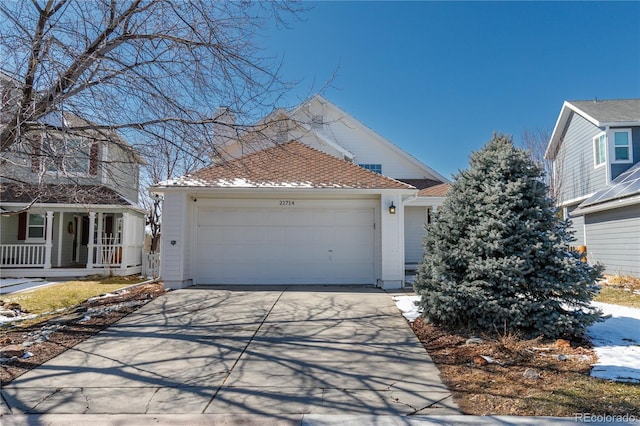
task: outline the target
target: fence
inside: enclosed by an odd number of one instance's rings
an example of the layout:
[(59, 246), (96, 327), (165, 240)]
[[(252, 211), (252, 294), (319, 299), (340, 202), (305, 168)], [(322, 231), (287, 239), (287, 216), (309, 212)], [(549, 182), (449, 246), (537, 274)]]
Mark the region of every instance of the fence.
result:
[(155, 278), (159, 277), (160, 273), (160, 253), (151, 253), (143, 255), (142, 270), (142, 274), (146, 276)]

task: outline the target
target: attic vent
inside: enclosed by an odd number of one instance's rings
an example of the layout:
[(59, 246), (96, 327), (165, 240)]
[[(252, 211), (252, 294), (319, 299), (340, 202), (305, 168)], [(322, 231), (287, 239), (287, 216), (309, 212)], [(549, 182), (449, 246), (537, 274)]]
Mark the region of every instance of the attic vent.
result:
[(312, 118), (312, 120), (311, 127), (315, 129), (323, 127), (322, 126), (324, 121), (323, 120), (323, 116), (321, 115), (314, 115)]

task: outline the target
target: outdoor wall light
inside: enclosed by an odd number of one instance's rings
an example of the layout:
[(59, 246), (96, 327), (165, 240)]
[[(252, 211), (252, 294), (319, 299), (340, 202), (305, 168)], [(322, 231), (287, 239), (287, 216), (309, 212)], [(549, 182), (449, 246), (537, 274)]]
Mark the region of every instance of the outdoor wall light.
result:
[(392, 214), (396, 214), (396, 208), (393, 202), (392, 202), (390, 206), (389, 207), (389, 213)]

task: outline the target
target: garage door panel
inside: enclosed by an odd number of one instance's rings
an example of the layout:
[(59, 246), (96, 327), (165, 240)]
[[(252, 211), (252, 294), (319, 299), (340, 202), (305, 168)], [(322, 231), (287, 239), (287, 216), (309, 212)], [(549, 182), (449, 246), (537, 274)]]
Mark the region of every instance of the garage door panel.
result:
[(321, 284), (372, 283), (374, 278), (374, 253), (373, 208), (341, 209), (302, 209), (244, 208), (203, 208), (198, 211), (198, 226), (196, 231), (195, 282), (202, 284)]

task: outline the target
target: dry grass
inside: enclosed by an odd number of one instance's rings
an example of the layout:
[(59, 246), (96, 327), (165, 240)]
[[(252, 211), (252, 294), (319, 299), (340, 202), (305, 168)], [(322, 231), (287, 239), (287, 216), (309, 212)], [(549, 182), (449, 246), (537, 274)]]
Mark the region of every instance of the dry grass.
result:
[(631, 290), (640, 290), (640, 278), (633, 277), (629, 276), (615, 275), (607, 275), (604, 280), (601, 284), (606, 287), (625, 288)]
[(599, 293), (594, 299), (594, 301), (605, 303), (621, 305), (636, 308), (640, 308), (640, 294), (633, 292), (640, 292), (640, 278), (617, 275), (609, 275), (600, 283), (601, 289)]
[[(452, 392), (463, 413), (478, 415), (523, 415), (546, 416), (572, 416), (577, 413), (590, 413), (640, 416), (640, 385), (611, 382), (590, 377), (589, 372), (596, 358), (592, 350), (572, 342), (571, 347), (564, 341), (543, 343), (539, 340), (520, 340), (517, 335), (507, 335), (495, 340), (487, 339), (481, 344), (465, 344), (467, 336), (449, 333), (419, 319), (413, 324), (414, 331), (440, 369), (442, 379)], [(528, 369), (534, 370), (540, 377), (533, 379), (525, 379), (524, 372)], [(491, 363), (484, 362), (480, 356), (490, 357)]]
[(112, 277), (104, 278), (66, 282), (6, 296), (2, 300), (6, 303), (19, 303), (21, 311), (33, 314), (44, 314), (55, 311), (60, 309), (72, 307), (92, 297), (111, 292), (121, 288), (141, 282), (146, 278)]

